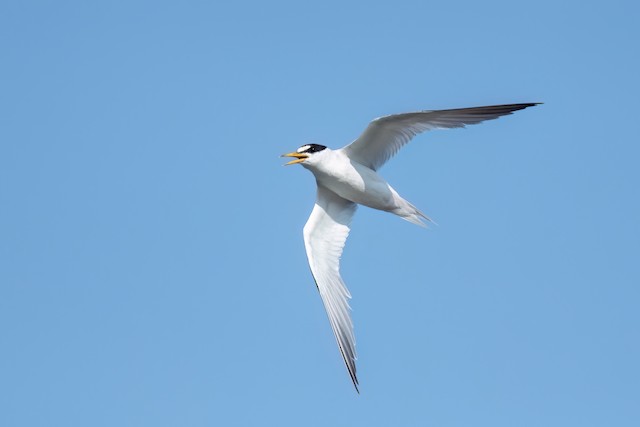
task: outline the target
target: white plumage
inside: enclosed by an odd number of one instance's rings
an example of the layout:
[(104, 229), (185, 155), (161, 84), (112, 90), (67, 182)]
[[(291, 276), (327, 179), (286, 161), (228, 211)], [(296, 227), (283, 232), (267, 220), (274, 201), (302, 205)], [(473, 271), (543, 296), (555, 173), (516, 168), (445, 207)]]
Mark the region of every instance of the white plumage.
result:
[(427, 130), (455, 128), (497, 118), (537, 104), (527, 103), (446, 110), (426, 111), (385, 116), (372, 121), (359, 138), (341, 149), (333, 150), (317, 144), (304, 145), (294, 152), (282, 155), (286, 157), (295, 157), (286, 165), (299, 163), (315, 175), (318, 187), (316, 203), (303, 231), (306, 252), (311, 270), (326, 310), (342, 356), (354, 385), (358, 391), (355, 361), (356, 357), (354, 331), (349, 311), (348, 300), (351, 296), (340, 275), (339, 264), (343, 249), (350, 230), (349, 226), (358, 204), (395, 214), (410, 222), (423, 226), (430, 219), (398, 194), (376, 171), (416, 135)]

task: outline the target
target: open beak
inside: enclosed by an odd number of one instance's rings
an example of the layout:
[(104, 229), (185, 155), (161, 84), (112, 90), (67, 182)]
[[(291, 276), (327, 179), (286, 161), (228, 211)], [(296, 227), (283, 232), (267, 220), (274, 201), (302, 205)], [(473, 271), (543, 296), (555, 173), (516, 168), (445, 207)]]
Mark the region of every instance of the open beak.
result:
[(295, 159), (285, 164), (285, 166), (303, 162), (305, 159), (309, 157), (307, 154), (304, 154), (296, 152), (290, 152), (292, 153), (287, 153), (280, 156), (283, 157), (294, 157)]

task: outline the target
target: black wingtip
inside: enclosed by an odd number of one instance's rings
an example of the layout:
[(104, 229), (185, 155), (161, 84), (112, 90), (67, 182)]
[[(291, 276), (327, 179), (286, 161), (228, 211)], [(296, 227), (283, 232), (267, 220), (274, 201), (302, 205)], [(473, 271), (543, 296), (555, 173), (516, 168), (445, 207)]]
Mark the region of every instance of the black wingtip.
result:
[[(359, 382), (356, 375), (355, 370), (355, 365), (353, 368), (353, 372), (352, 370), (349, 366), (349, 364), (345, 364), (347, 365), (347, 369), (353, 384), (357, 393), (360, 394), (359, 387)], [(343, 355), (343, 359), (346, 361), (344, 354)]]
[(545, 104), (542, 102), (532, 102), (534, 103), (529, 103), (519, 104), (525, 106), (522, 108), (526, 108), (530, 107)]
[(491, 106), (485, 107), (488, 108), (503, 109), (507, 110), (516, 111), (535, 106), (543, 104), (542, 102), (534, 102), (530, 103), (507, 104)]
[(511, 106), (514, 107), (512, 111), (516, 111), (539, 105), (543, 104), (542, 103), (537, 102), (531, 103), (515, 104)]
[(534, 102), (531, 103), (505, 104), (471, 108), (462, 110), (468, 110), (472, 114), (484, 115), (485, 114), (495, 114), (497, 117), (486, 118), (490, 120), (506, 115), (510, 115), (517, 111), (543, 104), (540, 102)]

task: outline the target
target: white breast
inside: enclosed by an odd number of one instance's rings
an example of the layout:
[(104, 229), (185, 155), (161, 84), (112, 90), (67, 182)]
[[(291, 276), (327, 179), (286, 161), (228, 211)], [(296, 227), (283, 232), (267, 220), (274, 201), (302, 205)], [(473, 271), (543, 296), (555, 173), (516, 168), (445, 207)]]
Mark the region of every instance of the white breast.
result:
[(319, 184), (324, 186), (345, 199), (376, 209), (390, 211), (397, 207), (395, 202), (397, 194), (383, 178), (371, 169), (358, 163), (352, 161), (340, 150), (328, 152), (318, 163), (306, 165), (304, 161), (302, 165), (313, 172)]

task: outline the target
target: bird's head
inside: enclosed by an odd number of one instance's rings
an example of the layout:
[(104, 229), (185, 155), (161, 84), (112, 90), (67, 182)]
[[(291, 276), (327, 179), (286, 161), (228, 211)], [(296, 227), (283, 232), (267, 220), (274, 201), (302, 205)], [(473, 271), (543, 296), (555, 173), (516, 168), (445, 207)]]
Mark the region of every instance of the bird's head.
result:
[(328, 147), (317, 144), (307, 144), (300, 147), (294, 152), (284, 154), (280, 157), (291, 157), (295, 158), (295, 160), (290, 161), (284, 165), (290, 165), (304, 162), (311, 163), (317, 158), (321, 156), (320, 153)]

